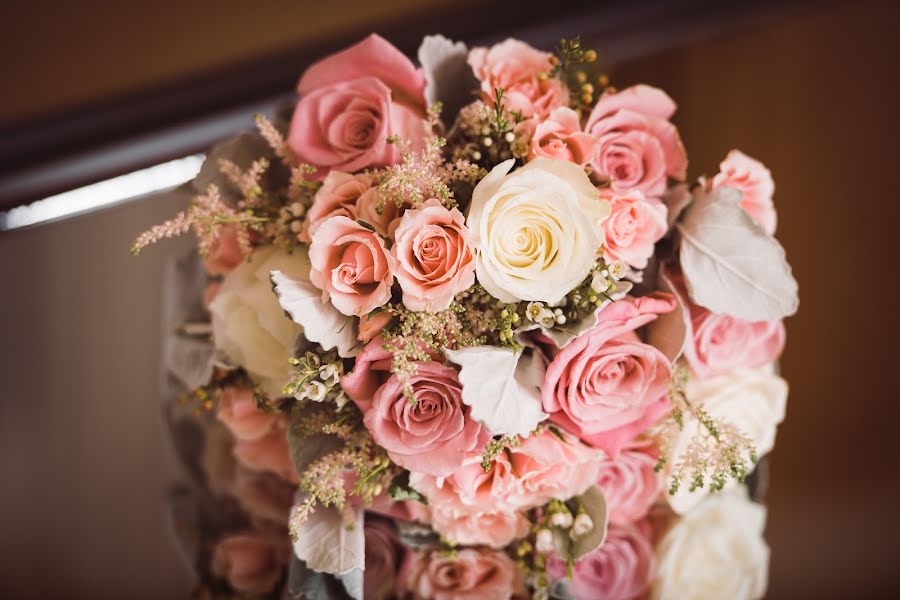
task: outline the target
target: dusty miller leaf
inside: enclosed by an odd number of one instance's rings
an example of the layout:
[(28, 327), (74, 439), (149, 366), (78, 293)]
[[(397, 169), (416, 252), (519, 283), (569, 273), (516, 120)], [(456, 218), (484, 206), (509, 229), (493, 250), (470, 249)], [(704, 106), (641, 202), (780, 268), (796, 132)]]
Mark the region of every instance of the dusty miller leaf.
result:
[(751, 321), (775, 320), (794, 314), (798, 306), (798, 287), (780, 244), (763, 230), (739, 205), (741, 194), (732, 188), (723, 187), (710, 192), (700, 191), (695, 194), (693, 202), (686, 210), (683, 219), (676, 227), (680, 233), (680, 260), (691, 300), (715, 313), (720, 313)]
[(343, 512), (335, 507), (318, 506), (305, 520), (295, 526), (296, 540), (293, 545), (295, 556), (306, 563), (309, 568), (315, 571), (337, 575), (344, 575), (355, 569), (363, 570), (365, 565), (364, 552), (363, 508), (347, 505)]
[(507, 349), (490, 346), (478, 346), (454, 350), (444, 350), (448, 359), (461, 367), (459, 378), (462, 385), (462, 401), (471, 408), (471, 417), (485, 425), (494, 435), (529, 435), (547, 415), (541, 410), (540, 387), (546, 369), (540, 358), (534, 352), (516, 353)]
[(418, 52), (418, 58), (424, 72), (426, 84), (425, 89), (425, 97), (429, 106), (439, 101), (443, 106), (443, 114), (446, 122), (452, 123), (460, 108), (472, 100), (471, 91), (478, 88), (478, 83), (467, 62), (468, 50), (463, 42), (454, 42), (440, 35), (425, 36)]
[(592, 486), (583, 494), (575, 499), (582, 507), (594, 524), (590, 531), (574, 540), (570, 537), (568, 529), (553, 528), (554, 551), (561, 557), (571, 556), (577, 561), (601, 546), (605, 539), (607, 532), (608, 520), (606, 499), (598, 486)]
[(657, 284), (660, 290), (673, 294), (678, 303), (675, 310), (661, 314), (647, 326), (647, 342), (661, 351), (673, 365), (681, 355), (686, 343), (690, 343), (687, 337), (688, 328), (687, 323), (689, 316), (686, 301), (681, 292), (671, 281), (670, 267), (665, 265), (660, 268), (657, 280)]

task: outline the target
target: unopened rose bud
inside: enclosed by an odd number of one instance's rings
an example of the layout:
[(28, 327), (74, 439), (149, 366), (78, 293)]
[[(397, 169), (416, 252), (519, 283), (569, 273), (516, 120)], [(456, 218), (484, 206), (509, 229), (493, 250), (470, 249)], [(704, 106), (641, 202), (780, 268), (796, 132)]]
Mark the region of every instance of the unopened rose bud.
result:
[(552, 515), (549, 523), (555, 527), (566, 528), (572, 527), (573, 522), (573, 516), (568, 512), (557, 512)]
[(536, 535), (535, 548), (539, 554), (547, 554), (553, 551), (553, 537), (552, 532), (548, 529), (544, 528), (539, 530)]
[(585, 535), (593, 529), (594, 524), (590, 516), (585, 513), (581, 513), (575, 518), (571, 533), (573, 538), (577, 538)]

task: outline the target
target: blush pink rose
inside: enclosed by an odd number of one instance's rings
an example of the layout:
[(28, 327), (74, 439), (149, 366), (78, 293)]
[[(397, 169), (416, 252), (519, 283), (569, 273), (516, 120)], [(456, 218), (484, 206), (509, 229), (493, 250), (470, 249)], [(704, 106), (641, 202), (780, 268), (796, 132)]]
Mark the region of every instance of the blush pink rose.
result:
[(568, 107), (558, 107), (549, 114), (548, 118), (536, 126), (532, 135), (529, 151), (529, 159), (539, 156), (568, 161), (583, 166), (592, 161), (597, 147), (597, 143), (593, 136), (582, 131), (578, 115), (575, 111)]
[(411, 402), (404, 392), (404, 385), (396, 375), (391, 376), (376, 392), (370, 407), (364, 414), (364, 422), (377, 444), (386, 449), (391, 459), (397, 464), (411, 471), (445, 478), (459, 467), (469, 454), (479, 454), (492, 436), (480, 423), (468, 418), (469, 408), (463, 404), (461, 396), (462, 389), (456, 371), (451, 367), (435, 362), (419, 362), (408, 381), (415, 403)]
[(775, 184), (770, 172), (762, 163), (748, 156), (737, 150), (732, 150), (720, 165), (720, 172), (712, 179), (712, 188), (727, 187), (733, 187), (742, 192), (741, 206), (770, 235), (775, 232), (777, 223), (777, 215), (774, 206), (773, 199)]
[(398, 263), (397, 278), (403, 292), (403, 303), (409, 310), (438, 312), (448, 308), (456, 294), (472, 286), (475, 281), (475, 267), (474, 252), (468, 241), (465, 218), (459, 210), (446, 208), (436, 199), (428, 200), (420, 209), (406, 210), (394, 234), (395, 243), (391, 250)]
[[(656, 568), (656, 561), (648, 523), (641, 522), (636, 524), (610, 525), (605, 542), (600, 547), (576, 562), (571, 583), (571, 590), (576, 600), (637, 600), (646, 596)], [(566, 578), (567, 568), (566, 561), (552, 554), (547, 563), (548, 574), (555, 579)]]
[(359, 316), (382, 306), (390, 300), (396, 265), (396, 260), (389, 254), (381, 237), (363, 226), (343, 216), (335, 216), (327, 219), (320, 224), (312, 237), (309, 253), (311, 266), (310, 281), (328, 295), (333, 305), (343, 314)]
[(598, 325), (576, 338), (557, 353), (548, 367), (542, 389), (543, 408), (553, 421), (591, 445), (600, 448), (615, 457), (624, 445), (660, 419), (669, 408), (667, 393), (672, 371), (668, 358), (656, 348), (641, 341), (635, 330), (655, 319), (657, 315), (671, 311), (677, 306), (673, 295), (661, 293), (634, 299), (619, 300), (603, 308), (598, 315)]
[(605, 238), (603, 249), (604, 257), (607, 262), (621, 261), (636, 269), (646, 268), (649, 258), (654, 254), (654, 245), (667, 233), (667, 206), (655, 198), (647, 198), (638, 190), (633, 190), (623, 194), (615, 194), (610, 197), (611, 214), (603, 223)]
[(364, 528), (365, 550), (365, 565), (363, 585), (363, 597), (367, 600), (385, 600), (390, 597), (394, 590), (396, 577), (403, 555), (401, 544), (394, 527), (390, 522), (366, 517)]
[(299, 481), (291, 458), (286, 433), (287, 424), (285, 419), (279, 419), (272, 431), (265, 436), (255, 440), (238, 440), (234, 446), (234, 455), (242, 465), (252, 470), (270, 472), (288, 481), (294, 482)]
[(248, 387), (232, 385), (223, 388), (220, 393), (216, 415), (229, 429), (236, 439), (251, 441), (261, 439), (275, 429), (279, 416), (259, 408), (252, 390)]
[(243, 252), (238, 241), (237, 226), (232, 224), (221, 227), (217, 238), (211, 243), (207, 255), (204, 259), (204, 265), (208, 273), (212, 275), (227, 275), (245, 260)]
[(331, 169), (349, 172), (392, 164), (400, 160), (401, 153), (395, 144), (388, 143), (388, 136), (395, 135), (412, 142), (414, 147), (422, 146), (425, 134), (424, 76), (403, 53), (381, 37), (373, 34), (354, 46), (330, 56), (309, 67), (298, 83), (299, 100), (292, 119), (287, 141), (300, 162), (311, 164), (319, 169), (316, 175), (323, 178)]
[(561, 80), (555, 77), (541, 78), (542, 73), (548, 73), (552, 68), (550, 61), (552, 55), (538, 50), (519, 40), (509, 39), (490, 48), (475, 48), (470, 51), (468, 61), (476, 77), (481, 83), (481, 89), (484, 100), (490, 102), (495, 100), (495, 89), (504, 88), (504, 103), (507, 110), (521, 112), (525, 119), (534, 116), (546, 118), (554, 108), (568, 105), (568, 90)]
[(658, 459), (658, 450), (651, 442), (635, 442), (624, 448), (615, 459), (607, 456), (602, 459), (597, 480), (597, 484), (603, 492), (606, 499), (610, 523), (630, 523), (645, 517), (652, 506), (660, 496), (665, 485), (663, 476), (655, 470)]
[(344, 216), (352, 220), (357, 220), (357, 200), (373, 185), (372, 176), (365, 174), (353, 175), (339, 171), (331, 171), (325, 179), (322, 186), (315, 194), (312, 205), (307, 213), (303, 229), (299, 237), (301, 241), (309, 243), (312, 235), (320, 224), (330, 216)]
[(603, 93), (589, 117), (585, 130), (597, 138), (598, 150), (591, 164), (596, 178), (609, 181), (611, 190), (616, 193), (624, 193), (636, 188), (649, 197), (659, 197), (666, 191), (667, 177), (683, 180), (686, 176), (687, 158), (681, 139), (675, 127), (669, 121), (676, 108), (675, 103), (662, 90), (639, 84), (621, 91)]
[(282, 577), (284, 568), (290, 558), (291, 550), (286, 536), (282, 537), (263, 533), (250, 532), (225, 537), (213, 550), (212, 569), (213, 573), (227, 580), (234, 590), (243, 594), (262, 595), (271, 592)]
[(370, 318), (368, 315), (361, 315), (359, 323), (359, 329), (358, 340), (362, 342), (367, 343), (376, 337), (380, 335), (383, 330), (393, 319), (393, 315), (389, 312), (384, 311), (376, 314)]
[(774, 362), (784, 349), (786, 334), (783, 322), (779, 320), (753, 322), (722, 314), (716, 314), (691, 302), (680, 269), (672, 269), (667, 272), (683, 305), (687, 307), (684, 356), (694, 373), (702, 379), (724, 374), (739, 368), (757, 368)]
[(398, 206), (396, 202), (389, 199), (382, 203), (377, 189), (372, 188), (361, 195), (357, 203), (358, 218), (371, 225), (379, 235), (387, 238), (392, 237), (401, 217), (407, 206)]
[(525, 591), (520, 575), (512, 559), (503, 552), (470, 549), (466, 548), (450, 555), (437, 551), (421, 551), (409, 553), (405, 559), (398, 578), (400, 598), (414, 600), (507, 600), (524, 597)]

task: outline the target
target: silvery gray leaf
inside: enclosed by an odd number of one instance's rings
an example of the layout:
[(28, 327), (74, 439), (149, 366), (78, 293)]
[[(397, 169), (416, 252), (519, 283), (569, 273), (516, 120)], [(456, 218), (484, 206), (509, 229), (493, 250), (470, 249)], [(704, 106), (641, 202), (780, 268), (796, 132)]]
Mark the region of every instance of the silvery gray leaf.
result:
[(197, 338), (175, 333), (168, 338), (165, 343), (165, 367), (188, 389), (193, 389), (208, 383), (213, 373), (215, 353), (211, 340)]
[(663, 202), (667, 208), (667, 218), (668, 228), (671, 229), (683, 212), (692, 201), (692, 196), (689, 187), (686, 183), (680, 183), (668, 189), (662, 197)]
[(304, 562), (294, 557), (289, 567), (287, 581), (282, 600), (356, 600), (348, 594), (344, 585), (340, 580), (332, 575), (311, 570)]
[(761, 228), (740, 206), (741, 193), (733, 188), (724, 187), (708, 192), (699, 189), (681, 221), (675, 226), (680, 235), (680, 261), (690, 297), (696, 303), (715, 313), (726, 314), (749, 321), (760, 321), (780, 319), (794, 314), (798, 307), (798, 287), (781, 245)]
[(552, 529), (555, 552), (562, 557), (571, 555), (578, 560), (600, 547), (606, 538), (608, 523), (607, 507), (605, 497), (598, 486), (593, 486), (575, 499), (582, 507), (593, 523), (592, 530), (572, 541), (568, 529), (556, 528)]
[[(355, 569), (363, 570), (365, 566), (364, 553), (364, 509), (347, 504), (342, 511), (332, 506), (327, 507), (319, 506), (304, 520), (294, 525), (291, 529), (296, 536), (293, 545), (295, 556), (305, 562), (311, 570), (338, 575), (343, 575)], [(302, 502), (302, 495), (298, 495), (298, 502)]]
[(351, 571), (341, 576), (340, 575), (340, 580), (349, 596), (353, 598), (353, 600), (363, 600), (364, 573), (362, 569), (354, 569)]
[(425, 89), (426, 102), (430, 105), (440, 101), (443, 105), (442, 116), (445, 123), (452, 124), (460, 108), (473, 100), (473, 92), (478, 89), (479, 84), (467, 62), (468, 49), (463, 42), (454, 42), (440, 35), (425, 36), (418, 52), (418, 59), (424, 71), (426, 84)]
[(568, 580), (563, 578), (556, 581), (550, 586), (550, 597), (555, 600), (576, 600), (571, 588), (571, 584)]
[(440, 536), (428, 526), (421, 523), (401, 520), (395, 522), (400, 540), (405, 546), (413, 548), (425, 548), (440, 546)]
[(218, 162), (222, 159), (227, 159), (243, 169), (247, 169), (256, 160), (262, 157), (269, 158), (272, 163), (278, 162), (272, 150), (264, 138), (257, 131), (246, 131), (231, 139), (216, 145), (207, 155), (198, 173), (191, 184), (196, 194), (202, 194), (206, 192), (210, 184), (218, 186), (221, 197), (227, 202), (232, 203), (241, 197), (240, 193), (228, 179), (220, 171)]
[(687, 338), (689, 315), (688, 311), (687, 300), (672, 280), (671, 266), (664, 265), (659, 269), (657, 283), (660, 290), (673, 294), (678, 304), (673, 311), (661, 314), (647, 325), (647, 342), (661, 351), (673, 364), (682, 354)]

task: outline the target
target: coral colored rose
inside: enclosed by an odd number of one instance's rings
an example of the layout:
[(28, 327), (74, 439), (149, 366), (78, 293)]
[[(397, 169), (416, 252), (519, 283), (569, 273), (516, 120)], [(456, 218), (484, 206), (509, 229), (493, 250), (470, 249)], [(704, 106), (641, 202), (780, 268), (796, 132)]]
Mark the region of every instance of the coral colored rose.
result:
[(398, 263), (397, 279), (403, 291), (403, 303), (409, 310), (438, 312), (448, 308), (456, 294), (472, 286), (475, 281), (475, 266), (474, 251), (469, 244), (463, 215), (456, 208), (449, 210), (440, 204), (440, 200), (428, 200), (420, 209), (406, 211), (394, 233), (395, 243), (391, 250)]
[(505, 553), (494, 551), (482, 551), (474, 549), (463, 549), (450, 556), (437, 551), (420, 551), (407, 554), (399, 575), (400, 598), (414, 600), (507, 600), (524, 595), (524, 587), (515, 564)]
[(241, 464), (252, 470), (271, 472), (288, 481), (296, 482), (298, 478), (290, 456), (290, 451), (286, 435), (286, 423), (285, 419), (279, 419), (274, 429), (266, 436), (256, 440), (239, 440), (235, 443), (234, 450), (235, 456)]
[(390, 597), (394, 589), (395, 580), (403, 555), (402, 548), (394, 526), (386, 521), (367, 517), (364, 525), (365, 547), (365, 564), (363, 588), (365, 600), (385, 600)]
[(712, 495), (677, 522), (664, 536), (657, 548), (658, 564), (651, 597), (655, 600), (678, 600), (690, 598), (726, 598), (738, 600), (750, 600), (764, 597), (768, 580), (769, 549), (763, 537), (766, 515), (765, 507), (750, 501), (745, 486), (739, 486), (735, 489)]
[(244, 261), (245, 257), (238, 241), (237, 225), (226, 225), (220, 228), (218, 237), (212, 243), (204, 260), (204, 266), (211, 275), (227, 275)]
[(213, 573), (226, 579), (234, 590), (243, 594), (262, 595), (271, 592), (282, 577), (284, 568), (290, 558), (290, 547), (286, 535), (283, 540), (277, 536), (254, 532), (250, 532), (225, 537), (213, 550), (212, 569)]
[(390, 199), (380, 203), (380, 196), (376, 188), (371, 188), (361, 195), (357, 203), (358, 218), (371, 225), (380, 236), (387, 237), (393, 237), (394, 231), (398, 224), (400, 218), (407, 207), (398, 206), (396, 202)]
[(486, 102), (493, 102), (495, 91), (501, 87), (504, 91), (503, 101), (508, 111), (520, 111), (525, 118), (535, 116), (544, 118), (555, 108), (568, 105), (568, 90), (559, 78), (542, 78), (541, 74), (547, 74), (552, 68), (550, 61), (552, 55), (535, 49), (523, 42), (513, 39), (507, 40), (490, 48), (475, 48), (470, 51), (468, 61), (476, 77), (481, 83), (482, 96)]
[(406, 383), (410, 386), (414, 404), (404, 392), (404, 385), (396, 375), (391, 376), (375, 393), (371, 406), (364, 414), (364, 422), (378, 445), (386, 449), (391, 459), (397, 464), (411, 471), (441, 477), (448, 476), (461, 465), (464, 459), (472, 453), (479, 454), (492, 436), (483, 426), (468, 416), (470, 409), (461, 402), (461, 386), (456, 371), (451, 367), (434, 362), (419, 362)]
[(776, 231), (777, 217), (773, 202), (773, 198), (775, 185), (770, 172), (763, 164), (737, 150), (732, 150), (720, 165), (720, 172), (712, 179), (712, 188), (727, 187), (735, 188), (742, 192), (741, 207), (770, 235)]
[(582, 168), (567, 161), (539, 157), (510, 173), (515, 161), (509, 160), (496, 166), (474, 189), (467, 220), (472, 243), (478, 250), (476, 269), (478, 280), (489, 294), (507, 304), (523, 300), (556, 303), (584, 280), (595, 264), (597, 251), (603, 241), (602, 223), (610, 213), (609, 203), (601, 198)]
[(379, 335), (390, 322), (393, 318), (392, 314), (388, 312), (381, 312), (373, 316), (361, 315), (359, 323), (359, 329), (358, 340), (362, 342), (367, 343)]
[(292, 119), (287, 141), (300, 162), (311, 164), (319, 169), (316, 176), (323, 177), (332, 169), (349, 172), (392, 164), (400, 160), (401, 153), (397, 145), (388, 143), (388, 136), (395, 135), (412, 142), (414, 147), (422, 146), (425, 134), (424, 76), (402, 53), (383, 38), (373, 34), (358, 44), (326, 58), (311, 66), (298, 82), (299, 100)]
[(316, 192), (312, 205), (307, 213), (300, 239), (308, 244), (311, 240), (311, 236), (322, 222), (330, 216), (345, 216), (352, 220), (357, 220), (357, 200), (373, 185), (372, 177), (366, 174), (353, 175), (339, 171), (331, 171), (325, 179), (321, 188)]
[(255, 250), (249, 262), (245, 262), (227, 275), (209, 307), (212, 322), (213, 338), (216, 348), (222, 351), (232, 364), (244, 368), (267, 395), (273, 398), (282, 396), (282, 389), (291, 376), (292, 368), (289, 362), (297, 337), (303, 329), (285, 314), (272, 290), (270, 275), (271, 270), (279, 270), (295, 280), (308, 281), (310, 266), (306, 249), (300, 246), (289, 253), (270, 247)]
[(664, 490), (664, 477), (655, 470), (658, 459), (658, 451), (651, 442), (637, 442), (625, 447), (615, 459), (605, 455), (601, 462), (597, 484), (603, 492), (606, 501), (610, 523), (631, 523), (644, 517)]
[(569, 107), (560, 107), (553, 110), (547, 119), (536, 126), (533, 133), (529, 150), (529, 158), (540, 156), (568, 161), (583, 166), (592, 161), (597, 147), (597, 143), (593, 136), (582, 131), (577, 113)]
[(333, 305), (343, 314), (359, 316), (382, 306), (389, 301), (397, 262), (387, 251), (382, 238), (365, 227), (343, 216), (327, 218), (316, 230), (309, 249), (309, 256), (312, 267), (310, 281), (328, 294)]
[[(655, 570), (656, 560), (651, 539), (651, 529), (647, 521), (633, 524), (610, 525), (604, 544), (576, 562), (571, 583), (571, 591), (576, 600), (636, 600), (642, 598), (649, 589)], [(567, 568), (566, 561), (553, 554), (548, 560), (547, 569), (549, 575), (556, 579), (566, 578)]]
[(669, 360), (657, 348), (641, 342), (634, 330), (655, 319), (656, 315), (672, 311), (676, 302), (670, 294), (657, 294), (634, 299), (623, 299), (610, 304), (599, 312), (597, 325), (571, 342), (558, 352), (548, 367), (542, 389), (543, 408), (553, 421), (593, 446), (599, 447), (615, 457), (623, 446), (662, 417), (668, 409), (669, 403), (666, 397), (672, 370)]
[(637, 189), (624, 194), (612, 196), (610, 200), (612, 212), (610, 216), (603, 224), (605, 234), (604, 257), (607, 262), (621, 261), (636, 269), (642, 269), (647, 266), (649, 258), (653, 255), (655, 243), (667, 233), (667, 208), (659, 199), (647, 198)]
[(266, 435), (275, 428), (278, 416), (259, 408), (252, 390), (245, 386), (227, 386), (221, 390), (216, 415), (229, 429), (237, 440), (258, 440)]
[(675, 103), (662, 90), (639, 84), (621, 91), (603, 93), (588, 119), (585, 130), (595, 136), (599, 147), (592, 164), (595, 176), (609, 181), (612, 192), (623, 193), (636, 188), (649, 197), (659, 197), (666, 191), (667, 177), (683, 180), (686, 176), (687, 157), (677, 130), (669, 121), (676, 108)]

